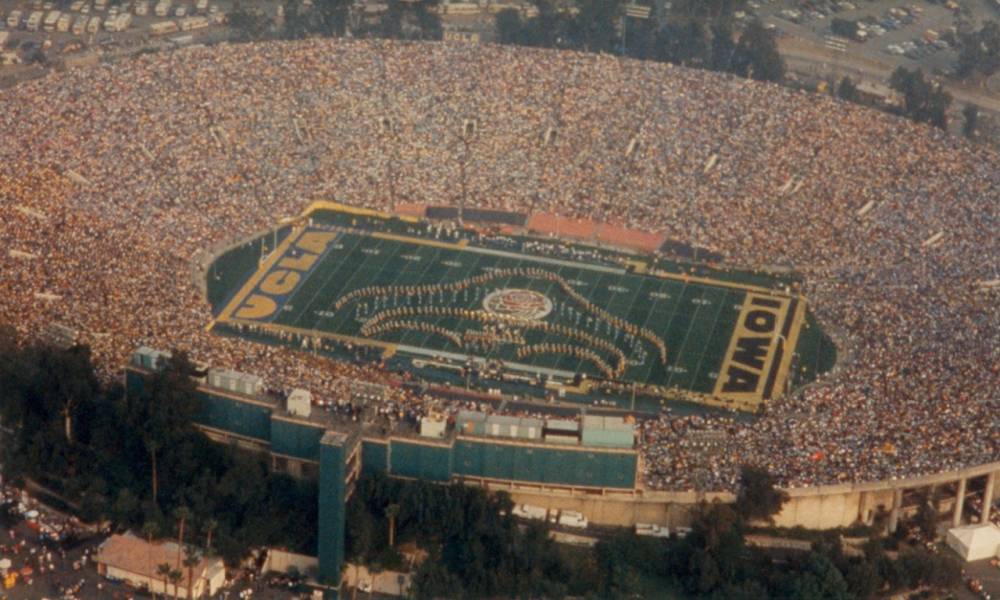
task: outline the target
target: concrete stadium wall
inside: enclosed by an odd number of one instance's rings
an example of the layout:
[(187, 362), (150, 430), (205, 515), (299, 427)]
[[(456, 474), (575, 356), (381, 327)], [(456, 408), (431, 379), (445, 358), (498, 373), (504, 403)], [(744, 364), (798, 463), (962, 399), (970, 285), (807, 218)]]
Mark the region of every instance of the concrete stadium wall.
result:
[(504, 491), (510, 494), (515, 503), (521, 503), (551, 509), (570, 510), (582, 512), (592, 524), (610, 526), (631, 527), (638, 523), (654, 523), (673, 527), (690, 525), (691, 511), (700, 502), (734, 502), (734, 495), (727, 493), (663, 492), (645, 493), (611, 493), (598, 494), (586, 491), (554, 489), (507, 484), (500, 482), (490, 482), (485, 486), (492, 491)]

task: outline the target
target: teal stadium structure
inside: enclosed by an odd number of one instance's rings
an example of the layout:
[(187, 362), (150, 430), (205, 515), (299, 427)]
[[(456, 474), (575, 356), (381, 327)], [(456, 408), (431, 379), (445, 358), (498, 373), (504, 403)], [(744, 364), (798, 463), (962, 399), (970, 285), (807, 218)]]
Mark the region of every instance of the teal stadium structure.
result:
[[(639, 458), (636, 449), (547, 443), (541, 440), (499, 439), (462, 430), (440, 439), (396, 435), (368, 437), (356, 428), (347, 431), (336, 427), (321, 411), (305, 416), (291, 412), (280, 400), (268, 396), (255, 384), (259, 379), (249, 375), (213, 369), (197, 385), (200, 406), (195, 425), (215, 441), (268, 455), (273, 469), (298, 477), (319, 479), (318, 528), (319, 582), (327, 586), (328, 597), (336, 597), (344, 558), (345, 505), (361, 472), (368, 472), (444, 483), (454, 481), (482, 482), (501, 481), (599, 491), (607, 489), (635, 489)], [(125, 383), (128, 394), (140, 394), (146, 377), (158, 367), (166, 353), (148, 348), (137, 349), (125, 370)]]

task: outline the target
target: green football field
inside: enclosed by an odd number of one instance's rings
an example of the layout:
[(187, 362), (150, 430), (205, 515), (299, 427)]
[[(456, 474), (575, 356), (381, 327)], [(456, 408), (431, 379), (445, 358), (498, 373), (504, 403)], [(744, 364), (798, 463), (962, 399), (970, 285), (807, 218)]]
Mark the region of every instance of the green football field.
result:
[[(435, 360), (496, 359), (515, 372), (567, 379), (580, 372), (590, 377), (717, 395), (733, 359), (737, 334), (753, 299), (777, 297), (782, 303), (788, 341), (797, 338), (794, 301), (768, 289), (702, 277), (688, 278), (675, 274), (647, 274), (616, 265), (595, 264), (527, 252), (515, 244), (511, 249), (477, 246), (466, 241), (443, 242), (397, 232), (367, 230), (329, 224), (291, 233), (273, 254), (234, 294), (231, 290), (218, 322), (247, 325), (284, 339), (297, 333), (383, 347), (392, 355)], [(767, 358), (771, 371), (780, 372), (781, 354)], [(786, 374), (780, 373), (778, 390)]]

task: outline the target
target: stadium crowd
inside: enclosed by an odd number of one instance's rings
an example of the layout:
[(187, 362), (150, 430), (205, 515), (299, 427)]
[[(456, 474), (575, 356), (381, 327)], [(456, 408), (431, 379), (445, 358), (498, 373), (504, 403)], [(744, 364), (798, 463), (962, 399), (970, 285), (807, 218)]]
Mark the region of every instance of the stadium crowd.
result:
[[(761, 463), (791, 486), (909, 476), (992, 461), (1000, 455), (1000, 301), (982, 282), (997, 278), (1000, 249), (1000, 161), (994, 152), (969, 145), (943, 132), (832, 99), (718, 74), (596, 55), (494, 46), (312, 40), (180, 50), (56, 74), (1, 92), (0, 197), (0, 318), (26, 338), (45, 335), (52, 322), (77, 329), (106, 378), (113, 378), (137, 346), (185, 349), (198, 361), (262, 375), (275, 388), (307, 387), (322, 398), (344, 377), (385, 382), (391, 375), (368, 366), (325, 361), (290, 350), (204, 332), (213, 315), (198, 282), (206, 250), (266, 228), (319, 197), (383, 210), (407, 202), (528, 212), (545, 211), (656, 232), (721, 253), (732, 266), (794, 265), (805, 277), (804, 292), (823, 325), (837, 334), (841, 359), (836, 369), (802, 391), (771, 402), (763, 416), (749, 423), (722, 416), (683, 416), (668, 412), (640, 427), (645, 486), (664, 489), (731, 488), (741, 462)], [(721, 433), (707, 464), (698, 444), (687, 443), (693, 431)], [(419, 414), (420, 397), (400, 393), (389, 401), (403, 414)]]

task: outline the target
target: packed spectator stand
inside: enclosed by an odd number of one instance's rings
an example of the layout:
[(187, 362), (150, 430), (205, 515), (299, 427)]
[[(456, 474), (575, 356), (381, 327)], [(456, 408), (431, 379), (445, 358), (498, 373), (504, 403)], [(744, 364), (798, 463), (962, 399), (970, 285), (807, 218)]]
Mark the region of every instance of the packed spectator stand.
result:
[[(728, 489), (735, 484), (739, 463), (768, 466), (788, 487), (902, 477), (994, 461), (1000, 453), (1000, 291), (990, 285), (1000, 272), (1000, 156), (938, 130), (829, 98), (703, 71), (596, 55), (496, 46), (309, 40), (189, 49), (60, 73), (1, 92), (0, 132), (0, 317), (29, 340), (56, 323), (80, 332), (106, 379), (118, 378), (130, 352), (139, 345), (187, 350), (197, 361), (262, 375), (274, 389), (309, 388), (316, 397), (332, 396), (341, 378), (380, 381), (396, 376), (373, 367), (335, 363), (286, 349), (206, 333), (212, 312), (191, 272), (204, 249), (267, 228), (319, 197), (387, 211), (402, 203), (461, 205), (521, 212), (543, 211), (609, 222), (711, 249), (733, 266), (792, 265), (804, 278), (804, 292), (822, 324), (837, 334), (841, 359), (835, 371), (795, 394), (772, 401), (762, 416), (750, 422), (724, 415), (682, 416), (669, 412), (640, 424), (644, 487), (656, 489)], [(385, 399), (384, 414), (416, 419), (427, 411), (420, 397), (399, 390)]]

